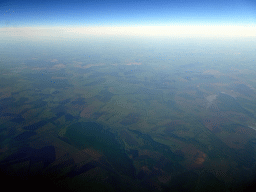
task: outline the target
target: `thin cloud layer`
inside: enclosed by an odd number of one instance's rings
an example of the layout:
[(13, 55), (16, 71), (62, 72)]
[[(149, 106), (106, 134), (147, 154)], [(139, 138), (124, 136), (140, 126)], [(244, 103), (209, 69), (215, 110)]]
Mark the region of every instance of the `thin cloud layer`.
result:
[(256, 37), (256, 26), (250, 25), (252, 26), (147, 26), (125, 27), (33, 27), (11, 28), (0, 28), (0, 35), (3, 37), (21, 37), (34, 39), (47, 38), (77, 38), (87, 36), (123, 36), (152, 37), (156, 36), (173, 37)]

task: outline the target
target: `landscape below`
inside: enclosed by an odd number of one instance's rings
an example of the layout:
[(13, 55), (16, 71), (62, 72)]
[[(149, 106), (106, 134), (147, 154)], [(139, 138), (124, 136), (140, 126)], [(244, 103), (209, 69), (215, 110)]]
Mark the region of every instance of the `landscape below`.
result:
[(96, 61), (97, 55), (92, 55), (88, 62), (72, 61), (60, 61), (56, 59), (28, 59), (21, 64), (5, 66), (1, 64), (0, 75), (0, 170), (5, 179), (32, 190), (34, 182), (40, 188), (48, 189), (53, 185), (58, 189), (74, 191), (149, 191), (240, 191), (248, 189), (256, 182), (256, 116), (255, 72), (241, 68), (224, 68), (217, 66), (210, 67), (205, 64), (197, 62), (174, 66), (164, 65), (151, 65), (144, 61), (135, 60), (121, 62), (117, 60), (109, 61), (105, 63)]

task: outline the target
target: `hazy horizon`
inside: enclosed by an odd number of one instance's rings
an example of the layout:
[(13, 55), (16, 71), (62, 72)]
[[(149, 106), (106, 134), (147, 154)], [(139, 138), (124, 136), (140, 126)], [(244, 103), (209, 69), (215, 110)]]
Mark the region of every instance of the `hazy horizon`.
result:
[(79, 0), (69, 1), (30, 1), (6, 0), (0, 2), (0, 173), (4, 185), (10, 188), (25, 188), (29, 191), (36, 190), (35, 186), (44, 190), (79, 191), (99, 191), (124, 192), (173, 191), (177, 192), (190, 191), (202, 192), (209, 191), (248, 191), (255, 188), (256, 178), (256, 14), (256, 4), (253, 0), (203, 1), (199, 0), (121, 1), (114, 0), (84, 1)]

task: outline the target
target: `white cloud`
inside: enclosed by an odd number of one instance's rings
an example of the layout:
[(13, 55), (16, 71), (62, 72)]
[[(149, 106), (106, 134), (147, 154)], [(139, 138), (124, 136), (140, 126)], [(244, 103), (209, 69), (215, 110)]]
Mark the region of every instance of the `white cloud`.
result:
[(105, 36), (103, 35), (115, 35), (136, 36), (170, 36), (180, 37), (178, 36), (185, 37), (201, 36), (210, 37), (233, 37), (237, 36), (248, 37), (256, 36), (256, 27), (234, 26), (144, 26), (140, 27), (96, 27), (74, 28), (69, 29), (70, 32), (81, 35), (85, 34)]
[(33, 27), (11, 28), (8, 27), (4, 28), (0, 28), (0, 37), (19, 37), (35, 39), (50, 38), (54, 38), (58, 37), (65, 38), (77, 38), (90, 35), (97, 36), (147, 36), (151, 37), (155, 36), (176, 37), (256, 37), (256, 26), (193, 26), (147, 26), (125, 27)]

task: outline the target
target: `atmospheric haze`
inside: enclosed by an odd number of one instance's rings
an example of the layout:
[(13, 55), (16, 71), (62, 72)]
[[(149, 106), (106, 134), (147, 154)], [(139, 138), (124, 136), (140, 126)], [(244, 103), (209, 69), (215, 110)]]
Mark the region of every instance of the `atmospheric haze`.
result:
[(30, 191), (34, 191), (34, 184), (45, 190), (84, 191), (206, 191), (249, 191), (255, 187), (256, 179), (256, 30), (255, 2), (249, 0), (215, 1), (186, 0), (182, 1), (96, 1), (19, 1), (11, 0), (0, 4), (0, 171), (3, 185), (10, 188), (9, 181), (13, 182), (13, 187), (23, 187)]

